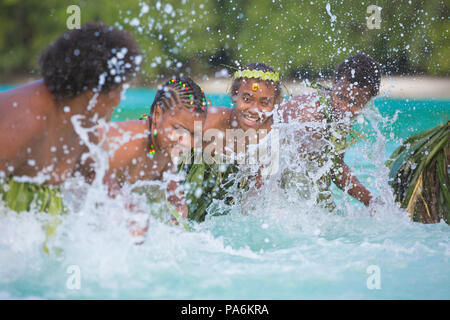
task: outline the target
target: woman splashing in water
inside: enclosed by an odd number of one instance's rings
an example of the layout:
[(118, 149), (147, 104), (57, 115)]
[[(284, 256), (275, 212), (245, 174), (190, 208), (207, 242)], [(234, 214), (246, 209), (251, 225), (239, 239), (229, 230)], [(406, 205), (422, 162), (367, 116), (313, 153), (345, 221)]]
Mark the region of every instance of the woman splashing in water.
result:
[[(207, 213), (207, 209), (214, 199), (232, 199), (227, 203), (235, 203), (230, 191), (238, 183), (236, 174), (239, 169), (235, 164), (235, 158), (239, 165), (241, 156), (246, 157), (250, 154), (246, 151), (251, 145), (257, 145), (264, 134), (270, 131), (273, 123), (273, 113), (275, 106), (281, 102), (282, 98), (281, 84), (278, 73), (271, 67), (263, 63), (251, 63), (235, 73), (230, 93), (235, 106), (234, 108), (220, 107), (208, 107), (208, 113), (203, 132), (203, 162), (185, 167), (187, 174), (187, 181), (190, 187), (186, 196), (188, 200), (189, 212), (189, 218), (198, 221), (203, 221)], [(259, 186), (262, 182), (259, 172), (251, 182)], [(239, 188), (248, 189), (248, 182), (240, 183)], [(201, 198), (198, 194), (197, 190), (201, 190)]]
[[(142, 116), (140, 120), (123, 121), (113, 124), (107, 133), (107, 142), (112, 154), (109, 160), (109, 168), (110, 186), (113, 193), (118, 193), (120, 188), (127, 184), (133, 184), (138, 181), (163, 180), (167, 182), (167, 200), (184, 218), (187, 214), (187, 207), (175, 176), (176, 170), (176, 158), (183, 154), (190, 153), (193, 139), (195, 122), (203, 123), (206, 116), (206, 100), (203, 90), (191, 79), (187, 77), (178, 77), (169, 81), (158, 90), (150, 110), (150, 114)], [(124, 143), (120, 143), (125, 137), (131, 137)], [(149, 196), (155, 201), (154, 194)], [(172, 210), (170, 211), (176, 215), (178, 214)]]

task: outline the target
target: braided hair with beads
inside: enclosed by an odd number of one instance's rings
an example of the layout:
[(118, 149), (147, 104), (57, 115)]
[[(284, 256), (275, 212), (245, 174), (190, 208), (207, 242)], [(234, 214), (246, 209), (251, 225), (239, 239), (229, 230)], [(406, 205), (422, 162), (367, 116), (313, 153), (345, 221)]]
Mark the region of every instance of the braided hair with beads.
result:
[(173, 78), (164, 84), (157, 92), (154, 100), (151, 106), (149, 115), (143, 115), (141, 119), (149, 119), (149, 128), (150, 132), (149, 139), (149, 155), (153, 155), (155, 152), (153, 141), (152, 126), (152, 120), (154, 111), (156, 106), (160, 106), (163, 113), (180, 104), (189, 108), (193, 112), (206, 113), (207, 101), (204, 90), (189, 77), (180, 77), (182, 76)]

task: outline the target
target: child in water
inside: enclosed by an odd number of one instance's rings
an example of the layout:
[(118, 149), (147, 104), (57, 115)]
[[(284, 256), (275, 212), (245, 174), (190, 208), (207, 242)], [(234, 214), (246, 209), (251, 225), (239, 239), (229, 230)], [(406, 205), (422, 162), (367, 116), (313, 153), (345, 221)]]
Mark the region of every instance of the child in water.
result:
[(373, 195), (358, 181), (344, 161), (346, 142), (356, 117), (371, 99), (378, 94), (381, 76), (381, 65), (366, 54), (358, 54), (348, 58), (337, 67), (331, 91), (323, 90), (307, 95), (293, 97), (280, 107), (280, 112), (284, 122), (298, 121), (306, 124), (306, 129), (298, 133), (300, 140), (304, 140), (300, 156), (305, 157), (314, 162), (319, 169), (332, 162), (330, 170), (323, 171), (320, 176), (308, 177), (318, 185), (320, 191), (317, 201), (330, 209), (334, 209), (334, 204), (331, 200), (331, 192), (329, 188), (332, 180), (341, 189), (357, 199), (367, 207), (374, 199)]
[[(278, 73), (271, 67), (263, 63), (256, 63), (247, 64), (242, 70), (238, 70), (234, 75), (230, 93), (232, 100), (235, 104), (235, 108), (217, 107), (211, 107), (206, 120), (204, 130), (205, 135), (208, 136), (208, 130), (218, 130), (223, 138), (222, 143), (218, 144), (216, 139), (209, 144), (223, 146), (223, 150), (217, 150), (213, 147), (208, 147), (207, 140), (204, 150), (208, 152), (219, 152), (223, 154), (230, 152), (239, 153), (239, 148), (246, 150), (252, 137), (240, 141), (245, 142), (244, 146), (237, 145), (231, 140), (232, 146), (226, 144), (230, 142), (226, 140), (227, 136), (227, 132), (236, 132), (240, 129), (244, 134), (255, 133), (257, 138), (252, 141), (258, 143), (259, 139), (259, 130), (265, 130), (269, 132), (273, 124), (273, 113), (275, 106), (281, 102), (282, 98), (281, 94), (282, 92)], [(239, 135), (236, 133), (239, 144)]]
[[(231, 153), (235, 156), (246, 150), (252, 140), (255, 144), (260, 142), (259, 130), (269, 132), (273, 123), (273, 113), (275, 106), (282, 101), (282, 91), (278, 73), (271, 67), (263, 63), (256, 63), (247, 64), (242, 70), (238, 70), (234, 75), (230, 93), (235, 106), (234, 108), (220, 107), (209, 107), (203, 131), (203, 162), (192, 165), (187, 168), (187, 180), (194, 191), (201, 187), (203, 196), (199, 197), (193, 192), (186, 192), (189, 199), (189, 218), (198, 221), (204, 221), (207, 209), (214, 199), (221, 199), (227, 197), (234, 179), (233, 175), (238, 169), (228, 157)], [(258, 188), (262, 183), (261, 174), (257, 174), (254, 182)], [(217, 167), (218, 163), (227, 164), (226, 169)], [(208, 162), (207, 157), (215, 159), (213, 163)], [(231, 131), (234, 137), (228, 139)], [(239, 140), (235, 143), (235, 137)]]
[[(179, 188), (178, 182), (171, 178), (170, 174), (176, 174), (177, 168), (174, 157), (191, 152), (191, 146), (193, 146), (194, 122), (204, 123), (207, 112), (205, 95), (202, 89), (191, 79), (187, 77), (178, 77), (169, 81), (158, 90), (150, 110), (150, 114), (144, 116), (139, 120), (124, 121), (113, 123), (107, 133), (107, 143), (110, 147), (112, 153), (109, 162), (109, 171), (108, 176), (121, 187), (126, 183), (132, 184), (140, 180), (168, 180), (167, 199), (181, 214), (183, 218), (187, 216), (187, 207)], [(119, 142), (125, 137), (131, 137), (124, 143)], [(169, 173), (168, 179), (163, 176)], [(118, 150), (113, 149), (119, 144)]]
[(270, 131), (273, 122), (273, 118), (272, 114), (276, 105), (280, 103), (282, 99), (281, 92), (281, 86), (278, 73), (271, 67), (263, 63), (256, 63), (247, 64), (242, 70), (237, 71), (234, 75), (230, 93), (232, 100), (235, 104), (235, 108), (219, 107), (210, 107), (205, 124), (204, 133), (210, 129), (217, 129), (223, 132), (224, 137), (227, 129), (241, 129), (245, 131), (249, 129), (259, 130), (264, 129)]
[[(115, 107), (120, 103), (122, 86), (135, 74), (141, 59), (139, 51), (134, 39), (127, 33), (100, 23), (88, 23), (80, 28), (68, 31), (53, 43), (41, 54), (39, 62), (43, 79), (5, 92), (0, 93), (0, 180), (0, 200), (4, 201), (6, 206), (18, 212), (25, 211), (36, 205), (38, 210), (58, 214), (64, 212), (58, 186), (77, 172), (88, 179), (91, 172), (90, 161), (82, 161), (83, 157), (89, 150), (76, 131), (72, 122), (73, 116), (78, 116), (84, 128), (93, 128), (100, 119), (109, 120)], [(115, 75), (110, 72), (110, 62), (114, 59), (118, 62)], [(96, 137), (91, 136), (91, 143), (98, 143)], [(16, 179), (25, 177), (29, 183)]]

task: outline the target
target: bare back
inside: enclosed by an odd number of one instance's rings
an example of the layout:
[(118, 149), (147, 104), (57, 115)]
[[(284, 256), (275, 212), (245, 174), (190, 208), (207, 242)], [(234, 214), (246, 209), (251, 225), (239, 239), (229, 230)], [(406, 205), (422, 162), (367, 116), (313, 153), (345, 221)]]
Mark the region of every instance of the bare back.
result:
[(45, 174), (44, 178), (40, 179), (39, 183), (59, 184), (72, 173), (86, 147), (80, 144), (80, 140), (73, 128), (68, 117), (61, 117), (64, 111), (59, 108), (45, 84), (41, 80), (4, 92), (0, 93), (0, 128), (1, 132), (0, 139), (0, 171), (7, 175), (35, 177), (41, 172)]

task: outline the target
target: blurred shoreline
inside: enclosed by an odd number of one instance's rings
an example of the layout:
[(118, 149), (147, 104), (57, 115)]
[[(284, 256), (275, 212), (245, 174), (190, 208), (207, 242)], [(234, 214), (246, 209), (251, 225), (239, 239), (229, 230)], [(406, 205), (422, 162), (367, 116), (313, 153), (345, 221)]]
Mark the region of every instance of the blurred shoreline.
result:
[[(411, 76), (384, 76), (381, 81), (380, 96), (395, 98), (404, 98), (419, 99), (423, 98), (450, 99), (450, 77), (441, 78), (435, 77), (419, 76), (415, 77)], [(221, 94), (228, 93), (232, 82), (231, 78), (217, 78), (204, 76), (202, 81), (200, 76), (194, 76), (193, 79), (208, 93)], [(290, 80), (284, 82), (283, 91), (293, 95), (298, 95), (313, 91), (307, 87), (305, 81), (301, 80), (294, 81)], [(18, 77), (4, 83), (0, 83), (0, 86), (5, 85), (12, 85), (16, 86), (28, 83), (40, 79), (33, 77)], [(131, 88), (149, 88), (138, 81), (131, 84)], [(331, 86), (331, 79), (327, 79), (318, 82), (323, 85)]]
[[(450, 99), (450, 78), (420, 77), (409, 77), (394, 76), (390, 77), (382, 77), (380, 91), (379, 95), (394, 98), (409, 98), (414, 99), (427, 98)], [(227, 93), (231, 85), (231, 79), (212, 79), (208, 81), (199, 81), (200, 86), (207, 92), (214, 93)], [(312, 91), (312, 89), (307, 87), (305, 83), (301, 80), (299, 81), (286, 81), (284, 91), (288, 91), (289, 94), (297, 95)], [(320, 84), (330, 87), (331, 85), (331, 79), (319, 81)]]

